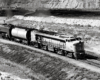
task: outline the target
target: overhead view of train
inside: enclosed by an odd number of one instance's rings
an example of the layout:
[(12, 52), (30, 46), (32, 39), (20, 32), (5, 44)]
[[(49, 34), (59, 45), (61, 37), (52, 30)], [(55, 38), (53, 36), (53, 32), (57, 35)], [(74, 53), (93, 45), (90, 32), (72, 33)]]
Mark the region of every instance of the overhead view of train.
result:
[(67, 54), (71, 54), (73, 58), (78, 59), (84, 57), (85, 53), (84, 47), (84, 43), (80, 37), (67, 36), (63, 35), (59, 36), (61, 35), (54, 35), (43, 33), (40, 32), (33, 29), (23, 28), (16, 27), (11, 25), (3, 25), (5, 26), (0, 26), (0, 33), (2, 36), (2, 38), (6, 38), (7, 39), (16, 41), (17, 40), (21, 43), (27, 43), (29, 45), (37, 46), (38, 48), (43, 49), (47, 51), (52, 51), (58, 54), (62, 55), (67, 56)]

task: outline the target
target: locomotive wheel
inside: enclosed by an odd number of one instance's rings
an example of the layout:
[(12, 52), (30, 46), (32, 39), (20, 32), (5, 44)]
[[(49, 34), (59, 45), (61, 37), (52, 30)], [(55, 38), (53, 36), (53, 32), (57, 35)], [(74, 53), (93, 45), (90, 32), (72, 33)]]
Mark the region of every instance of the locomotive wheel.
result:
[(18, 41), (21, 43), (22, 43), (22, 40)]
[(86, 59), (86, 54), (84, 53), (82, 57), (84, 59)]
[(38, 48), (42, 49), (40, 48), (42, 48), (42, 44), (40, 43), (38, 43)]
[(77, 60), (78, 60), (79, 56), (78, 54), (74, 52), (73, 54), (72, 52), (72, 57)]
[(6, 37), (2, 36), (3, 39), (6, 39), (4, 38)]
[(43, 45), (42, 48), (44, 50), (48, 51), (48, 46), (47, 45)]
[(57, 54), (62, 55), (62, 50), (59, 50), (58, 49)]
[(48, 51), (48, 46), (46, 46), (46, 51)]
[(57, 49), (55, 47), (54, 49), (54, 53), (57, 53)]
[(63, 56), (67, 56), (68, 54), (68, 52), (67, 51), (63, 51)]
[(8, 39), (9, 38), (8, 34), (4, 34), (5, 39)]
[(86, 59), (86, 57), (85, 52), (81, 53), (80, 54), (80, 58), (82, 59)]
[(10, 39), (12, 38), (8, 37), (9, 40), (12, 40)]
[(9, 39), (12, 41), (14, 41), (14, 38), (12, 37)]
[(32, 44), (36, 49), (38, 47), (38, 43), (32, 43)]
[(1, 35), (3, 39), (5, 38), (3, 32)]

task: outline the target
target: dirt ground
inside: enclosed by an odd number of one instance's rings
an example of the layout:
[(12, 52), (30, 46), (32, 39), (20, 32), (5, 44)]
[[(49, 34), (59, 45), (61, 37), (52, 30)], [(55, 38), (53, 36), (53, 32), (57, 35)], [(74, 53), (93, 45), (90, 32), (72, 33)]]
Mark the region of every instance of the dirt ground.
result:
[(14, 63), (14, 62), (7, 60), (9, 59), (4, 59), (1, 55), (0, 57), (0, 80), (13, 80), (11, 79), (16, 80), (32, 80), (30, 79), (29, 79), (27, 75), (26, 76), (25, 71), (26, 71), (30, 70), (28, 69), (23, 66), (19, 64)]
[[(100, 78), (100, 74), (98, 73), (92, 72), (83, 68), (78, 67), (71, 64), (69, 64), (69, 63), (57, 58), (53, 57), (47, 55), (36, 51), (32, 51), (32, 50), (17, 46), (13, 45), (0, 43), (0, 56), (1, 56), (0, 60), (2, 60), (2, 62), (0, 62), (1, 66), (0, 64), (0, 70), (3, 71), (11, 73), (18, 76), (22, 78), (31, 78), (33, 80), (99, 80)], [(4, 58), (6, 59), (3, 59)]]

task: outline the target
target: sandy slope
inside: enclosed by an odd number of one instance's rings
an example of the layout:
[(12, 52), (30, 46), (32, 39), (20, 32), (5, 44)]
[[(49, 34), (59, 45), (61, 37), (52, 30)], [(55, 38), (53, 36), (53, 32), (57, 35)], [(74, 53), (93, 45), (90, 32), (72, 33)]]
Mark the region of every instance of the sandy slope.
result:
[(24, 67), (20, 65), (15, 63), (3, 58), (0, 56), (0, 80), (13, 80), (11, 79), (16, 80), (32, 80), (28, 78), (27, 75), (25, 75), (24, 71), (27, 71), (28, 69), (25, 70), (25, 67)]
[(13, 45), (5, 44), (1, 43), (0, 48), (1, 46), (0, 52), (2, 51), (4, 53), (0, 53), (0, 57), (1, 56), (3, 56), (5, 58), (15, 62), (22, 65), (26, 66), (26, 67), (31, 69), (31, 71), (27, 70), (29, 71), (26, 71), (27, 75), (28, 75), (34, 79), (32, 80), (99, 80), (100, 76), (99, 73), (93, 72), (84, 68), (78, 67), (73, 64), (68, 63), (68, 61), (65, 61), (56, 57), (47, 55), (42, 53), (43, 52), (33, 51), (35, 50), (26, 49), (26, 48)]

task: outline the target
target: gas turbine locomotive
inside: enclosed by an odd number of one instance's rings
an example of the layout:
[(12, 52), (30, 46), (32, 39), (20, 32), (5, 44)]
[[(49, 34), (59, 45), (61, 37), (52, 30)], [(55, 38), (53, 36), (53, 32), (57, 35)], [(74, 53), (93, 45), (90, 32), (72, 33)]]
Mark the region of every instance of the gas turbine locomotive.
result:
[(2, 36), (2, 38), (5, 38), (11, 40), (20, 40), (18, 41), (25, 43), (26, 41), (28, 45), (32, 45), (37, 46), (37, 47), (48, 51), (52, 51), (58, 54), (66, 56), (67, 54), (71, 54), (73, 58), (74, 57), (76, 59), (80, 58), (81, 56), (81, 58), (85, 55), (84, 46), (84, 42), (80, 39), (82, 38), (76, 37), (60, 36), (47, 34), (43, 33), (40, 32), (32, 29), (25, 28), (21, 28), (15, 27), (11, 25), (7, 26), (9, 25), (4, 25), (6, 26), (0, 26), (0, 32)]

